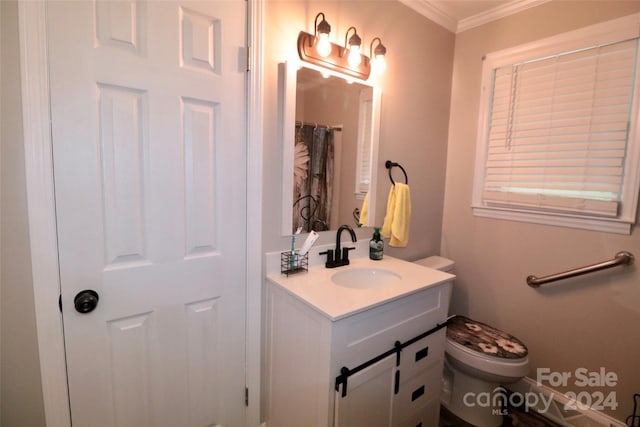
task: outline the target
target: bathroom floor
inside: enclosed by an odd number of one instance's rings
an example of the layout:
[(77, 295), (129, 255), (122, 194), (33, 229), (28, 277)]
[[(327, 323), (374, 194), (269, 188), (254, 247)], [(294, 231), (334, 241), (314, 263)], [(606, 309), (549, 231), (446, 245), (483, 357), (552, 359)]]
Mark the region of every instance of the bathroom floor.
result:
[[(500, 427), (562, 427), (562, 426), (544, 417), (537, 413), (522, 411), (517, 408), (508, 408), (508, 415), (503, 416), (503, 422)], [(460, 419), (451, 413), (446, 408), (442, 407), (440, 409), (440, 420), (439, 427), (487, 427), (485, 426), (474, 426)]]

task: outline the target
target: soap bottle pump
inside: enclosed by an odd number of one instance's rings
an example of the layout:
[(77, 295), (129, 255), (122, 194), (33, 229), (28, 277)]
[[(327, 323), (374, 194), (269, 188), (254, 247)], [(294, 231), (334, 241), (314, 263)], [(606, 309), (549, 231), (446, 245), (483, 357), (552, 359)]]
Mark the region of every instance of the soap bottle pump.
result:
[(380, 233), (380, 228), (375, 226), (373, 236), (369, 243), (369, 256), (371, 260), (381, 260), (383, 257), (384, 242), (381, 238)]

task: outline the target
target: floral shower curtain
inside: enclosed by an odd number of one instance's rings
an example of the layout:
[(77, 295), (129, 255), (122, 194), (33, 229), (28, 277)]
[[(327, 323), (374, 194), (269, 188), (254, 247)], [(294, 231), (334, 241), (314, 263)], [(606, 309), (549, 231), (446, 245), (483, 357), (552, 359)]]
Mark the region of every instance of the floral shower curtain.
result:
[(309, 125), (296, 126), (295, 137), (293, 208), (293, 232), (300, 226), (303, 232), (328, 230), (329, 226), (332, 201), (334, 166), (334, 132), (331, 128)]

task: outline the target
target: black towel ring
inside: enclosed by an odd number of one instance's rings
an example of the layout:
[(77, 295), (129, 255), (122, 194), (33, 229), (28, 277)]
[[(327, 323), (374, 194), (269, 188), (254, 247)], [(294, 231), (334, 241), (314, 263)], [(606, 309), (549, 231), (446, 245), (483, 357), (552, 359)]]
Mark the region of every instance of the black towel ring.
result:
[(408, 184), (408, 178), (407, 174), (405, 170), (400, 164), (388, 160), (385, 162), (385, 166), (388, 170), (389, 177), (393, 185), (395, 185), (395, 182), (392, 177), (391, 169), (394, 167), (399, 167), (402, 171), (404, 175), (405, 179), (405, 183)]

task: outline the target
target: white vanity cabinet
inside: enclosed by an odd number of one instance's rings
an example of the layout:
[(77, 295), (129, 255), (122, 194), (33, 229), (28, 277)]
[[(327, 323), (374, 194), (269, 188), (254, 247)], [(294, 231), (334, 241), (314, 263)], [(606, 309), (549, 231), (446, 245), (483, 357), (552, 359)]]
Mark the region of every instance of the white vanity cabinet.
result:
[[(445, 329), (441, 327), (428, 334), (446, 321), (453, 276), (435, 271), (436, 281), (413, 291), (343, 315), (330, 315), (314, 304), (296, 294), (295, 287), (282, 286), (287, 280), (269, 280), (266, 295), (266, 339), (265, 418), (268, 427), (309, 427), (316, 426), (363, 427), (390, 426), (425, 427), (438, 425), (438, 417), (445, 342)], [(357, 298), (357, 292), (336, 293), (335, 298)], [(351, 371), (345, 382), (336, 381), (344, 367)]]

